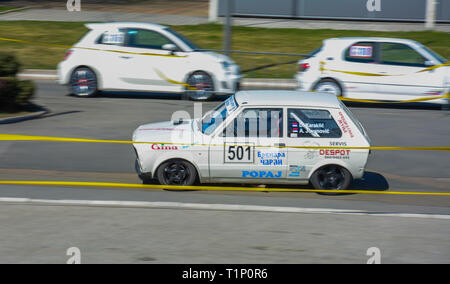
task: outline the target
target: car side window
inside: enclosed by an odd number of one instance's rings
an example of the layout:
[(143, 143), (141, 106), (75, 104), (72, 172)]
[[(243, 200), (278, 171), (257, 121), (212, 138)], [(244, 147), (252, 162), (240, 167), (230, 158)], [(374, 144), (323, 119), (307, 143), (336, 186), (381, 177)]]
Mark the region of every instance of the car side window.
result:
[(166, 44), (173, 44), (173, 42), (163, 35), (157, 32), (149, 30), (141, 29), (128, 29), (126, 33), (126, 46), (131, 47), (139, 48), (158, 49), (163, 49), (162, 47)]
[(97, 40), (96, 42), (97, 44), (114, 45), (121, 46), (124, 44), (125, 38), (125, 31), (124, 29), (120, 29), (116, 31), (107, 31), (102, 34)]
[(376, 60), (376, 44), (373, 42), (359, 42), (352, 45), (348, 48), (347, 49), (345, 53), (345, 59), (346, 61), (363, 63), (374, 63)]
[(330, 113), (330, 112), (326, 110), (308, 109), (288, 109), (288, 137), (293, 138), (339, 138), (342, 136), (342, 132)]
[(276, 108), (249, 108), (244, 110), (224, 129), (223, 136), (228, 137), (257, 137), (262, 138), (279, 137), (283, 137), (283, 110)]
[(425, 66), (426, 58), (425, 58), (415, 50), (409, 46), (404, 44), (394, 43), (381, 43), (381, 64), (396, 65), (404, 66), (423, 67)]

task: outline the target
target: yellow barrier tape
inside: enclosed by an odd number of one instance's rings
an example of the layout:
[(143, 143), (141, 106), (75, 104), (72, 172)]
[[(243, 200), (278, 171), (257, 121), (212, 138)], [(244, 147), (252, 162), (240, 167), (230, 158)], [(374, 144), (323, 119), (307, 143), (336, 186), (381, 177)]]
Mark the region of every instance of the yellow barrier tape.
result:
[(450, 193), (422, 192), (383, 191), (365, 190), (328, 190), (306, 189), (280, 188), (241, 187), (230, 187), (208, 186), (180, 186), (158, 185), (133, 184), (123, 183), (113, 183), (91, 182), (76, 182), (54, 181), (0, 181), (0, 185), (5, 185), (50, 186), (59, 186), (92, 187), (124, 188), (151, 189), (161, 189), (187, 191), (193, 190), (208, 191), (225, 191), (270, 192), (298, 192), (321, 193), (334, 193), (372, 194), (397, 195), (434, 196), (450, 196)]
[[(373, 73), (361, 72), (347, 71), (331, 69), (325, 68), (326, 62), (322, 61), (320, 63), (320, 67), (319, 67), (321, 72), (327, 71), (341, 73), (358, 76), (366, 76), (379, 77), (400, 76), (407, 76), (412, 75), (410, 74), (394, 74), (396, 75), (384, 74)], [(450, 66), (450, 61), (443, 64), (436, 65), (428, 67), (424, 69), (418, 71), (412, 74), (425, 72), (434, 70), (440, 68)]]
[[(190, 143), (175, 143), (171, 142), (149, 141), (132, 141), (110, 140), (83, 139), (77, 138), (52, 137), (42, 136), (16, 135), (14, 134), (0, 134), (0, 141), (38, 141), (61, 142), (97, 143), (122, 144), (163, 144), (168, 145), (191, 146), (202, 146), (223, 147), (225, 144), (212, 144)], [(450, 151), (450, 147), (383, 147), (379, 146), (365, 147), (343, 147), (321, 146), (293, 146), (271, 145), (254, 145), (253, 147), (287, 148), (300, 149), (327, 149), (348, 150), (352, 149), (359, 150), (412, 150), (419, 151), (417, 150), (426, 151)], [(244, 144), (241, 146), (249, 146)], [(240, 146), (239, 144), (234, 146)]]

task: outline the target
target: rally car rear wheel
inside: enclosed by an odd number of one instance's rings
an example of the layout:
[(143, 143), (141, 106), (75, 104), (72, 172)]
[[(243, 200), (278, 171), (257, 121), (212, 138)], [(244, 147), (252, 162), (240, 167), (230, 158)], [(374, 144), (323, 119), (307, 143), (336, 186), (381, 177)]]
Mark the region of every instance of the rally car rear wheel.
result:
[(329, 79), (325, 79), (320, 81), (315, 85), (314, 90), (317, 92), (328, 93), (333, 94), (337, 96), (342, 96), (342, 89), (340, 85), (335, 80)]
[(182, 99), (199, 100), (207, 100), (211, 98), (214, 94), (215, 89), (213, 80), (210, 75), (203, 71), (196, 71), (188, 77), (187, 82), (188, 88), (187, 86)]
[(350, 184), (352, 180), (352, 176), (350, 172), (346, 169), (340, 166), (336, 165), (327, 165), (322, 167), (315, 171), (311, 177), (310, 181), (313, 186), (317, 189), (334, 190), (345, 190)]
[(161, 185), (186, 186), (191, 186), (196, 182), (197, 178), (197, 173), (195, 167), (190, 163), (186, 161), (179, 159), (175, 159), (164, 162), (158, 169), (157, 172), (157, 178)]
[(86, 67), (80, 67), (75, 70), (72, 74), (70, 80), (70, 90), (73, 95), (80, 97), (90, 97), (95, 96), (98, 92), (98, 83), (96, 74), (90, 69)]

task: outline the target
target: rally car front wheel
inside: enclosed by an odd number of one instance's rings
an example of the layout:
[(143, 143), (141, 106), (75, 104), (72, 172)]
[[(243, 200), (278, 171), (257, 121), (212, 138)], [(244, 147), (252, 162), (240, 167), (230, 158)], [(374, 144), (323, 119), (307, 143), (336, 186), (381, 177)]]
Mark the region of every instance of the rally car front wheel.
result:
[(158, 169), (156, 175), (158, 180), (161, 185), (184, 186), (189, 186), (194, 185), (197, 179), (197, 173), (195, 167), (190, 163), (184, 160), (178, 159), (175, 159), (164, 162)]
[(345, 190), (350, 184), (352, 180), (352, 176), (350, 172), (346, 169), (340, 166), (336, 165), (327, 165), (320, 168), (314, 172), (310, 179), (311, 183), (315, 189), (336, 190)]
[(187, 85), (185, 91), (183, 95), (183, 99), (198, 100), (207, 100), (211, 98), (214, 94), (214, 90), (215, 90), (213, 78), (207, 73), (203, 71), (196, 71), (189, 76), (187, 80)]

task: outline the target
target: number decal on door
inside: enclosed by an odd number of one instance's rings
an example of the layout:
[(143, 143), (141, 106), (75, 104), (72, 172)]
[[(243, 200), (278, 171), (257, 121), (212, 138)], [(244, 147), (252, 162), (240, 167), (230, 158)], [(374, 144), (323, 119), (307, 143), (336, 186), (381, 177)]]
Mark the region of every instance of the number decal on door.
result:
[(224, 162), (227, 163), (253, 163), (254, 161), (254, 145), (245, 143), (247, 144), (242, 143), (242, 144), (237, 143), (235, 144), (225, 144), (224, 151)]

